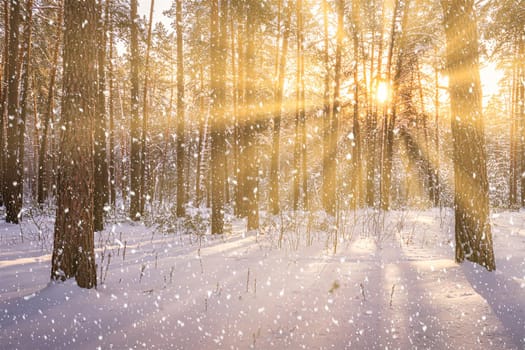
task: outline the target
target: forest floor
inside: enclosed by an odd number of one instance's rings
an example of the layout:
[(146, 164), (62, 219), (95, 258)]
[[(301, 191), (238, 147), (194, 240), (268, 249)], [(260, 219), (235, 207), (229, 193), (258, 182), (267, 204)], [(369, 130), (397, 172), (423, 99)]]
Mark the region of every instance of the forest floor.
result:
[(62, 283), (49, 283), (52, 224), (51, 216), (31, 216), (20, 225), (0, 224), (0, 349), (214, 349), (218, 348), (303, 349), (525, 349), (525, 212), (496, 212), (492, 215), (497, 271), (490, 273), (470, 263), (458, 265), (454, 261), (453, 214), (451, 210), (432, 209), (423, 211), (394, 211), (384, 215), (377, 212), (348, 213), (340, 225), (345, 228), (339, 232), (321, 215), (264, 219), (262, 234), (245, 233), (243, 221), (234, 221), (225, 237), (187, 234), (165, 224), (146, 225), (125, 221), (108, 223), (107, 229), (95, 236), (99, 281), (97, 290), (81, 290), (73, 280)]

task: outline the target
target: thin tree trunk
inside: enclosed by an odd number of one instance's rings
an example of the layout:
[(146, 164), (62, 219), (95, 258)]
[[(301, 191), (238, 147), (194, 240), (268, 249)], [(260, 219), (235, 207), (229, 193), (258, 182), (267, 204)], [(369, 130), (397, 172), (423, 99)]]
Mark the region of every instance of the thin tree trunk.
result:
[(176, 0), (176, 6), (177, 10), (176, 17), (177, 55), (177, 125), (176, 129), (177, 135), (176, 143), (177, 163), (177, 199), (176, 212), (178, 217), (183, 217), (185, 214), (185, 210), (184, 205), (186, 200), (184, 172), (185, 158), (185, 139), (184, 135), (185, 123), (185, 105), (184, 98), (185, 94), (184, 79), (184, 68), (183, 45), (182, 11), (182, 0)]
[[(380, 189), (381, 209), (386, 210), (390, 209), (392, 175), (393, 149), (394, 135), (393, 131), (396, 118), (396, 103), (393, 104), (391, 113), (388, 113), (388, 103), (383, 104), (383, 117), (381, 159), (381, 184)], [(397, 16), (400, 4), (400, 0), (396, 0), (395, 2), (391, 28), (391, 34), (387, 57), (386, 76), (386, 81), (389, 85), (391, 81), (391, 68), (392, 64), (394, 47), (396, 40), (396, 26)], [(397, 76), (392, 88), (392, 101), (395, 101), (399, 84)], [(403, 52), (399, 53), (398, 69), (395, 74), (398, 75), (400, 69)], [(408, 10), (409, 3), (405, 5)]]
[(114, 40), (114, 36), (110, 10), (111, 0), (106, 0), (106, 23), (109, 23), (109, 56), (108, 69), (109, 91), (108, 97), (109, 109), (109, 176), (110, 198), (110, 203), (113, 210), (116, 206), (116, 187), (115, 164), (115, 138), (114, 103), (113, 99), (114, 89), (114, 73), (113, 62)]
[(324, 45), (323, 50), (324, 80), (323, 107), (323, 130), (322, 134), (323, 140), (323, 160), (322, 164), (323, 168), (322, 177), (323, 175), (322, 186), (322, 204), (325, 211), (330, 212), (333, 199), (333, 193), (329, 184), (330, 180), (329, 172), (330, 164), (330, 124), (331, 120), (330, 87), (330, 75), (329, 52), (328, 15), (328, 5), (327, 0), (323, 0), (322, 6), (323, 8), (323, 31)]
[(279, 193), (280, 189), (279, 184), (279, 174), (280, 136), (282, 113), (283, 94), (286, 65), (288, 50), (288, 40), (290, 33), (289, 25), (290, 27), (291, 12), (287, 4), (285, 8), (286, 14), (284, 25), (282, 43), (282, 48), (281, 52), (277, 47), (278, 67), (278, 78), (276, 90), (275, 104), (276, 104), (273, 120), (272, 141), (271, 170), (270, 168), (270, 212), (274, 215), (280, 214), (280, 203)]
[[(519, 144), (518, 148), (520, 157), (516, 159), (520, 166), (519, 174), (525, 174), (525, 157), (523, 156), (525, 151), (525, 84), (524, 86), (525, 78), (525, 39), (523, 36), (518, 39), (518, 80), (519, 82), (517, 90), (517, 118), (519, 121)], [(521, 193), (521, 207), (525, 207), (525, 176), (521, 175), (520, 177)]]
[(436, 207), (440, 206), (441, 200), (440, 174), (439, 170), (440, 168), (440, 144), (439, 127), (440, 115), (439, 108), (440, 110), (439, 91), (439, 73), (437, 67), (435, 69), (435, 125), (434, 138), (435, 146), (435, 164), (434, 171), (435, 183), (436, 191), (435, 189), (434, 206)]
[(248, 230), (254, 230), (259, 228), (258, 188), (258, 167), (259, 163), (258, 156), (257, 132), (259, 124), (256, 90), (256, 57), (255, 48), (257, 21), (258, 16), (255, 6), (247, 6), (246, 26), (247, 30), (246, 63), (246, 116), (243, 121), (243, 135), (246, 144), (241, 154), (241, 166), (246, 167), (243, 188), (243, 196), (246, 200), (246, 214), (248, 218), (247, 226)]
[(22, 205), (22, 192), (23, 184), (18, 182), (21, 176), (20, 172), (21, 168), (20, 164), (21, 160), (18, 152), (19, 132), (22, 122), (20, 118), (19, 101), (19, 81), (20, 77), (19, 70), (19, 31), (21, 6), (19, 0), (9, 0), (10, 8), (8, 58), (7, 114), (6, 125), (5, 169), (6, 169), (4, 176), (6, 216), (6, 222), (18, 224), (19, 220), (19, 215)]
[(342, 57), (342, 49), (344, 33), (344, 0), (337, 0), (336, 4), (337, 14), (337, 31), (335, 61), (334, 90), (334, 96), (331, 117), (329, 127), (329, 144), (327, 168), (323, 171), (327, 171), (328, 181), (322, 185), (327, 186), (326, 191), (328, 191), (328, 206), (327, 213), (335, 217), (337, 208), (337, 160), (339, 119), (339, 115), (341, 107), (340, 95), (341, 85)]
[(226, 118), (224, 117), (225, 87), (226, 40), (227, 36), (226, 27), (228, 2), (224, 0), (213, 0), (211, 3), (211, 24), (210, 28), (211, 42), (211, 114), (211, 128), (211, 184), (212, 206), (212, 222), (211, 229), (212, 234), (222, 234), (224, 231), (224, 214), (225, 206), (224, 189), (225, 179), (224, 175), (225, 157), (225, 128)]
[(303, 72), (302, 67), (303, 57), (303, 15), (302, 13), (303, 9), (302, 0), (298, 0), (296, 3), (296, 18), (297, 22), (296, 35), (297, 42), (296, 61), (296, 100), (295, 123), (294, 161), (293, 164), (293, 207), (294, 211), (298, 211), (301, 192), (301, 181), (303, 173), (300, 166), (302, 161), (302, 147), (306, 147), (302, 143), (303, 139), (302, 135), (302, 131), (304, 120), (304, 116), (302, 108), (302, 104)]
[(31, 67), (32, 49), (32, 38), (33, 16), (33, 0), (28, 0), (26, 4), (26, 10), (27, 16), (25, 20), (24, 47), (23, 49), (24, 53), (23, 57), (24, 57), (21, 79), (20, 115), (21, 123), (19, 127), (18, 144), (19, 165), (18, 174), (18, 183), (20, 184), (21, 196), (23, 196), (24, 159), (25, 149), (25, 135), (28, 110), (28, 98), (30, 89), (29, 82), (30, 75), (32, 71)]
[(353, 35), (354, 57), (354, 96), (353, 127), (352, 154), (352, 168), (353, 172), (352, 185), (352, 199), (354, 210), (359, 206), (362, 196), (362, 185), (363, 187), (361, 144), (361, 136), (359, 116), (360, 111), (359, 96), (360, 91), (359, 86), (359, 52), (360, 42), (359, 38), (361, 34), (360, 13), (360, 0), (354, 0), (352, 3)]
[(141, 220), (141, 183), (142, 183), (141, 176), (141, 147), (140, 139), (141, 139), (140, 129), (139, 104), (139, 69), (138, 32), (137, 0), (131, 0), (130, 5), (130, 25), (131, 29), (130, 46), (131, 90), (131, 122), (130, 135), (131, 139), (130, 166), (131, 185), (130, 190), (131, 199), (130, 204), (130, 218), (135, 221)]
[(146, 43), (145, 68), (143, 90), (143, 111), (141, 135), (140, 156), (141, 161), (140, 164), (140, 186), (139, 207), (140, 215), (144, 216), (144, 209), (148, 194), (146, 180), (149, 175), (149, 168), (147, 165), (147, 135), (149, 115), (148, 91), (149, 87), (149, 65), (151, 45), (152, 27), (154, 4), (154, 0), (151, 0), (150, 7), (147, 36)]
[(204, 147), (205, 129), (205, 122), (204, 99), (204, 78), (203, 67), (201, 63), (199, 76), (200, 78), (200, 86), (199, 109), (199, 131), (197, 150), (197, 156), (196, 183), (195, 187), (196, 197), (196, 204), (198, 208), (201, 204), (202, 198), (201, 182), (203, 177), (202, 173), (203, 153), (204, 152), (203, 145)]
[(49, 84), (47, 97), (46, 108), (43, 118), (43, 130), (41, 135), (41, 139), (38, 160), (39, 164), (38, 169), (38, 180), (37, 201), (40, 206), (42, 206), (47, 198), (49, 189), (46, 182), (48, 178), (47, 172), (46, 172), (48, 165), (48, 158), (47, 160), (49, 126), (53, 118), (54, 110), (55, 89), (58, 66), (59, 53), (61, 44), (62, 27), (63, 23), (63, 4), (61, 0), (59, 3), (56, 25), (56, 31), (55, 44), (53, 48), (51, 68)]
[(105, 90), (106, 90), (105, 66), (106, 64), (106, 44), (107, 22), (105, 22), (103, 14), (103, 2), (100, 0), (97, 7), (97, 62), (98, 84), (96, 112), (96, 119), (94, 137), (94, 178), (95, 182), (94, 205), (94, 231), (102, 231), (104, 227), (104, 208), (108, 201), (108, 172), (106, 135), (107, 127)]
[[(8, 60), (9, 44), (9, 2), (4, 0), (4, 37), (2, 78), (0, 79), (1, 83), (0, 106), (0, 148), (5, 150), (5, 128), (7, 108), (7, 97), (9, 70)], [(0, 205), (4, 205), (6, 196), (5, 187), (5, 152), (0, 152)]]

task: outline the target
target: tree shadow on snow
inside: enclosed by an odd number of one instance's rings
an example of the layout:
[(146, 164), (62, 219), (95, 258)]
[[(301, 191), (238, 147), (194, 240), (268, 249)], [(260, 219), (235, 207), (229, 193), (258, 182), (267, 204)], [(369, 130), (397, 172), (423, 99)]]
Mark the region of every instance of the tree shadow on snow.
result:
[(525, 349), (525, 290), (517, 283), (498, 271), (492, 272), (487, 271), (481, 266), (467, 261), (460, 266), (468, 281), (476, 292), (483, 297), (506, 329), (511, 335), (514, 345), (521, 349)]

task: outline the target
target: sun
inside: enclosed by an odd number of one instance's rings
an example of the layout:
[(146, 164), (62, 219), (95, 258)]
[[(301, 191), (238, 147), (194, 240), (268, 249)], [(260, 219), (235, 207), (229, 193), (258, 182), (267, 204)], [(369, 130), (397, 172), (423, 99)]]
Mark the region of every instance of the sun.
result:
[(388, 83), (384, 81), (380, 81), (382, 82), (379, 82), (377, 87), (376, 96), (377, 101), (381, 104), (385, 103), (389, 98), (389, 90)]

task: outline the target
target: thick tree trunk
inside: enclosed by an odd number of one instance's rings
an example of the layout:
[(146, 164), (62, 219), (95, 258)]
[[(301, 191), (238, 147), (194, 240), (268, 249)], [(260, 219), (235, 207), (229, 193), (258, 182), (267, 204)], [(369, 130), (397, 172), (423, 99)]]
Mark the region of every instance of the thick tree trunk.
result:
[(449, 78), (449, 87), (451, 102), (452, 127), (454, 150), (453, 154), (455, 187), (454, 205), (455, 211), (456, 262), (461, 262), (466, 259), (484, 266), (488, 270), (495, 270), (495, 264), (489, 213), (488, 182), (487, 178), (484, 127), (482, 112), (482, 99), (479, 69), (479, 53), (477, 27), (473, 0), (441, 0), (444, 14), (444, 20), (446, 39), (446, 59)]
[(93, 163), (93, 130), (96, 112), (95, 107), (97, 95), (96, 86), (97, 79), (96, 60), (96, 24), (97, 14), (95, 0), (66, 1), (64, 9), (65, 16), (64, 47), (64, 86), (61, 123), (63, 127), (60, 142), (61, 149), (58, 179), (58, 204), (55, 226), (51, 278), (63, 280), (74, 277), (81, 288), (97, 287), (96, 266), (94, 250), (93, 213), (94, 168)]

